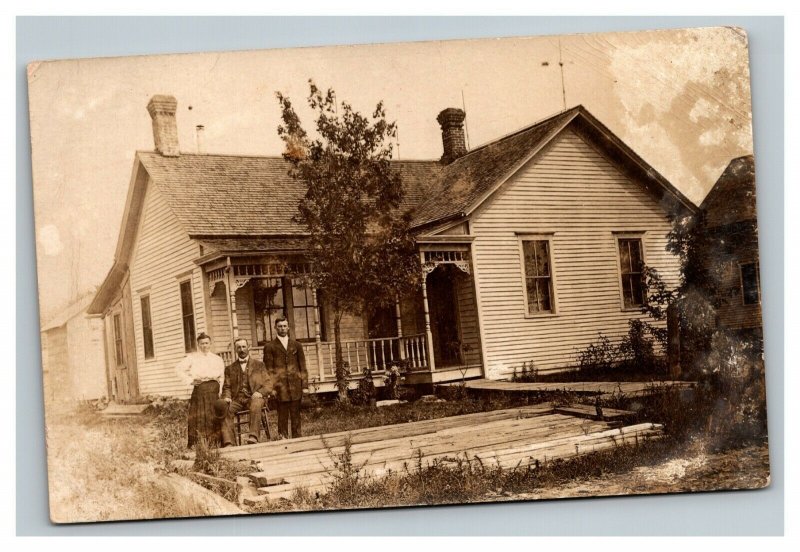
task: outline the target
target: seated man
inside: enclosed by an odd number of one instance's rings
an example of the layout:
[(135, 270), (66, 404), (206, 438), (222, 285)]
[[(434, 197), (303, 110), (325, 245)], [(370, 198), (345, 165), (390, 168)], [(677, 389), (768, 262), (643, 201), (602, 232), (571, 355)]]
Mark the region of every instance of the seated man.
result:
[(235, 442), (234, 427), (234, 416), (238, 411), (249, 410), (249, 433), (246, 444), (258, 443), (261, 425), (261, 410), (265, 403), (266, 398), (271, 391), (270, 378), (263, 362), (249, 356), (249, 342), (244, 338), (239, 338), (233, 343), (237, 358), (233, 363), (225, 368), (224, 381), (221, 398), (218, 402), (223, 410), (227, 407), (225, 418), (222, 424), (222, 447), (230, 446)]

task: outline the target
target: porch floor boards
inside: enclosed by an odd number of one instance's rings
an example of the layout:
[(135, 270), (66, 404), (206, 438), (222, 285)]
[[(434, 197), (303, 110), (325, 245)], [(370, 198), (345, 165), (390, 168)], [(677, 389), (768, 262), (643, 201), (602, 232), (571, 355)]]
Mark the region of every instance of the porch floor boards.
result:
[(512, 469), (632, 443), (645, 439), (659, 439), (662, 435), (662, 426), (648, 423), (623, 427), (623, 423), (588, 419), (560, 412), (549, 405), (531, 406), (378, 427), (352, 431), (222, 449), (220, 455), (231, 460), (255, 460), (260, 470), (249, 475), (265, 499), (288, 498), (300, 488), (312, 492), (325, 492), (335, 480), (334, 476), (348, 437), (350, 442), (351, 463), (367, 476), (378, 478), (393, 473), (414, 472), (419, 464), (426, 467), (434, 461), (450, 463), (478, 459), (489, 467), (499, 466), (504, 469)]
[[(463, 382), (467, 389), (486, 391), (525, 392), (566, 391), (581, 394), (599, 394), (603, 396), (622, 393), (627, 396), (638, 396), (650, 394), (657, 390), (661, 390), (666, 387), (684, 389), (694, 388), (695, 382), (687, 381), (628, 382), (553, 382), (531, 383), (481, 379), (475, 379)], [(443, 385), (461, 385), (461, 382), (442, 384)]]

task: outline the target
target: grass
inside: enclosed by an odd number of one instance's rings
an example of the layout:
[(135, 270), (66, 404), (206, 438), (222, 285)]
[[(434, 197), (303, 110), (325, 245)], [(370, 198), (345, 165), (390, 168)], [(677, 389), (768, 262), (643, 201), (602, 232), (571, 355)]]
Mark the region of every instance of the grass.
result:
[[(173, 455), (174, 436), (161, 434), (153, 424), (135, 418), (103, 419), (86, 407), (48, 422), (47, 440), (51, 517), (55, 522), (72, 522), (177, 517), (184, 513), (175, 510), (172, 496), (158, 484), (158, 475), (165, 472), (165, 460)], [(172, 424), (164, 424), (165, 430)]]
[[(299, 489), (290, 500), (272, 501), (249, 508), (253, 513), (483, 502), (537, 496), (559, 497), (562, 488), (587, 479), (612, 477), (643, 467), (685, 457), (699, 434), (718, 450), (745, 445), (760, 446), (761, 433), (753, 433), (748, 442), (718, 439), (731, 431), (719, 424), (730, 417), (730, 407), (721, 411), (716, 394), (701, 391), (688, 395), (675, 390), (663, 389), (649, 397), (629, 398), (620, 393), (603, 398), (603, 406), (637, 411), (637, 421), (664, 423), (668, 438), (570, 459), (503, 470), (496, 465), (463, 456), (428, 461), (420, 455), (402, 470), (378, 479), (368, 477), (353, 463), (349, 445), (333, 457), (336, 466), (327, 493), (318, 495)], [(69, 414), (48, 418), (48, 469), (51, 485), (51, 509), (55, 521), (69, 522), (176, 517), (206, 515), (185, 500), (176, 500), (175, 490), (159, 483), (159, 476), (174, 470), (171, 463), (186, 453), (186, 401), (166, 400), (137, 418), (105, 419), (88, 407)], [(595, 400), (569, 393), (524, 396), (514, 395), (472, 396), (460, 389), (446, 388), (442, 393), (454, 400), (422, 401), (379, 408), (316, 403), (302, 411), (304, 435), (330, 433), (515, 407), (547, 400), (566, 405)], [(196, 471), (231, 481), (254, 470), (250, 464), (221, 459), (216, 450), (199, 445), (194, 464), (177, 469), (179, 474), (189, 476)], [(235, 500), (236, 486), (195, 480), (230, 501)], [(759, 471), (753, 481), (764, 475)]]
[[(470, 399), (456, 401), (434, 402), (419, 401), (382, 407), (343, 405), (334, 402), (327, 405), (318, 405), (301, 413), (303, 431), (304, 435), (315, 435), (360, 429), (379, 426), (419, 421), (513, 407), (528, 403), (527, 399), (520, 397), (495, 397), (490, 400)], [(269, 415), (275, 416), (274, 412)]]

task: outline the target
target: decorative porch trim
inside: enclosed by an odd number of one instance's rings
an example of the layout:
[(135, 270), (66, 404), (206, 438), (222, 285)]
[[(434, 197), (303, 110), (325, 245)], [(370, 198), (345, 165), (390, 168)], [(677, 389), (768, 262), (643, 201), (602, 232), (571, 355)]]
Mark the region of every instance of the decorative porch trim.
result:
[(244, 278), (235, 278), (234, 280), (235, 286), (235, 290), (237, 290), (245, 286), (251, 279), (250, 277), (246, 277)]
[(293, 263), (277, 262), (270, 262), (266, 263), (260, 263), (234, 264), (232, 265), (234, 276), (241, 278), (244, 277), (248, 278), (261, 276), (272, 277), (291, 275), (308, 274), (311, 270), (311, 265), (308, 263), (297, 262)]
[(208, 281), (208, 285), (210, 290), (210, 294), (213, 295), (214, 289), (217, 283), (226, 281), (226, 267), (225, 266), (212, 270), (207, 273)]
[(467, 274), (471, 274), (470, 258), (469, 251), (463, 250), (446, 250), (442, 251), (422, 251), (422, 268), (423, 276), (427, 276), (440, 265), (445, 264), (450, 264)]

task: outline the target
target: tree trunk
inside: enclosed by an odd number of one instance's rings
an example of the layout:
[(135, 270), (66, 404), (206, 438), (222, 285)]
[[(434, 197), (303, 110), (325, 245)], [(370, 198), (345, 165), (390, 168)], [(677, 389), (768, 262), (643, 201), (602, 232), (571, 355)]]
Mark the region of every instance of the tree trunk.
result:
[(681, 365), (680, 352), (681, 348), (680, 339), (680, 322), (678, 309), (673, 303), (667, 307), (667, 326), (668, 334), (667, 347), (668, 369), (670, 378), (675, 379), (679, 379), (681, 374)]
[(343, 357), (341, 338), (341, 331), (340, 324), (342, 316), (342, 312), (336, 307), (334, 307), (334, 327), (335, 349), (335, 365), (336, 385), (338, 392), (338, 399), (340, 403), (345, 403), (349, 402), (348, 393), (348, 381), (349, 367), (346, 367)]

